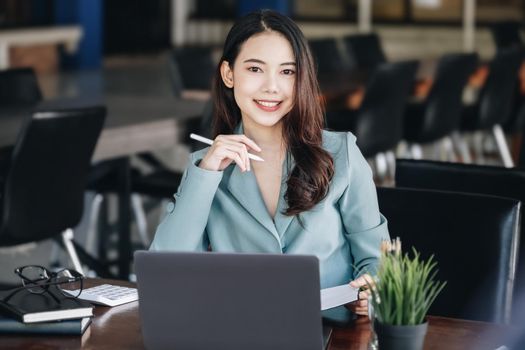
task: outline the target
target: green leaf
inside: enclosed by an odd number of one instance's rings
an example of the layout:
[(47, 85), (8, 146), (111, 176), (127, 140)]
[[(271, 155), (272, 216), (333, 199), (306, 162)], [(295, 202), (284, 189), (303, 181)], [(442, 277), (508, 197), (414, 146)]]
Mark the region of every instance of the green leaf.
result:
[(377, 320), (383, 323), (394, 325), (416, 325), (423, 322), (426, 314), (437, 296), (443, 289), (447, 282), (436, 282), (437, 264), (432, 255), (427, 261), (423, 261), (416, 249), (412, 248), (412, 258), (407, 253), (403, 254), (382, 253), (379, 267), (377, 271), (377, 281), (375, 286), (369, 286), (372, 296), (371, 301)]

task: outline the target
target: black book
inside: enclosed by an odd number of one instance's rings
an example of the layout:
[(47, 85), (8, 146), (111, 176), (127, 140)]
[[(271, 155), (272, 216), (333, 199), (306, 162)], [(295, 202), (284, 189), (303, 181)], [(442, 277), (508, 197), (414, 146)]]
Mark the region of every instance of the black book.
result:
[(0, 334), (52, 334), (75, 335), (82, 335), (91, 323), (91, 318), (87, 317), (79, 319), (73, 319), (58, 321), (33, 323), (27, 324), (11, 318), (0, 316)]
[(48, 290), (42, 294), (36, 294), (30, 293), (26, 288), (19, 288), (8, 290), (0, 291), (0, 314), (10, 317), (25, 323), (29, 323), (53, 321), (89, 317), (93, 316), (93, 306), (88, 302), (75, 298), (65, 298), (56, 286), (50, 286)]

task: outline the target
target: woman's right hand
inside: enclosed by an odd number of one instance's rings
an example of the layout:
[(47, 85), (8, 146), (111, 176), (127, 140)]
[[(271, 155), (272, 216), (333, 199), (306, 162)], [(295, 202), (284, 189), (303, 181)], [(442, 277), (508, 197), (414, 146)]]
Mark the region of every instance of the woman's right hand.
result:
[(259, 146), (253, 141), (244, 135), (218, 135), (198, 166), (204, 169), (214, 171), (222, 171), (233, 162), (234, 162), (240, 167), (241, 171), (250, 171), (250, 160), (248, 157), (248, 149), (254, 150), (260, 152), (261, 150)]

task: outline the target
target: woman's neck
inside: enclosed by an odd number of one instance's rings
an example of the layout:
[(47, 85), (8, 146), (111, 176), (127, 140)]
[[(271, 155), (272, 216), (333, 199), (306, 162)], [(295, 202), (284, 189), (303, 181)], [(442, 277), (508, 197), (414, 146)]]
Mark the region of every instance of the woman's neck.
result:
[(243, 120), (243, 126), (244, 134), (255, 142), (263, 150), (257, 155), (261, 155), (264, 159), (264, 155), (281, 157), (285, 150), (284, 141), (282, 135), (282, 121), (271, 127), (260, 126)]

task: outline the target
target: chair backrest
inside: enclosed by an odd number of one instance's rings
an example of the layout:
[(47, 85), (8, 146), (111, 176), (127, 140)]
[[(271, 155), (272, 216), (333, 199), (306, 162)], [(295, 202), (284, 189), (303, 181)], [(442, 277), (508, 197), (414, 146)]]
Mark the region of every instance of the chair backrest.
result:
[(515, 86), (518, 81), (518, 73), (521, 62), (521, 53), (518, 48), (500, 49), (496, 54), (489, 67), (489, 74), (480, 94), (479, 107), (479, 124), (481, 128), (489, 128), (496, 124), (504, 124), (510, 116)]
[(338, 47), (336, 38), (323, 38), (321, 39), (317, 39), (309, 40), (309, 45), (317, 65), (317, 72), (319, 76), (330, 74), (341, 74), (341, 72), (350, 70), (348, 64), (343, 57)]
[(510, 319), (514, 273), (514, 267), (517, 258), (516, 245), (519, 235), (519, 226), (521, 203), (517, 200), (499, 197), (459, 193), (396, 188), (378, 188), (378, 201), (381, 212), (388, 218), (390, 237), (400, 236), (405, 252), (415, 246), (425, 260), (433, 254), (438, 264), (437, 279), (448, 283), (429, 311), (430, 315), (435, 315), (502, 323), (508, 323)]
[(89, 107), (87, 108), (41, 111), (35, 113), (22, 130), (17, 140), (5, 182), (2, 200), (3, 204), (0, 231), (0, 245), (12, 245), (45, 239), (55, 236), (68, 228), (74, 227), (80, 220), (82, 214), (85, 188), (91, 158), (105, 119), (105, 107)]
[[(396, 185), (402, 187), (475, 193), (505, 197), (514, 198), (525, 202), (525, 169), (453, 163), (399, 159), (396, 163)], [(515, 285), (517, 292), (525, 293), (525, 257), (525, 239), (521, 238), (518, 250), (522, 258), (518, 264)], [(525, 226), (521, 227), (521, 237), (525, 237)]]
[(387, 61), (378, 36), (375, 32), (368, 34), (356, 34), (344, 37), (343, 40), (345, 48), (352, 62), (356, 64), (358, 69), (363, 69), (368, 71), (372, 71), (380, 65)]
[(184, 47), (176, 48), (171, 52), (169, 65), (170, 71), (170, 76), (172, 83), (174, 94), (180, 98), (183, 89), (210, 90), (213, 77), (217, 66), (213, 60), (213, 47), (209, 46), (195, 46), (193, 47)]
[(17, 68), (15, 69), (11, 69), (0, 71), (0, 105), (5, 106), (35, 104), (42, 100), (42, 94), (40, 90), (36, 76), (32, 68)]
[(449, 134), (454, 130), (459, 128), (462, 110), (462, 98), (464, 88), (471, 73), (473, 73), (478, 63), (478, 58), (477, 54), (447, 54), (440, 59), (438, 63), (432, 87), (426, 100), (421, 133), (421, 138), (426, 139), (436, 140)]
[(386, 63), (379, 66), (368, 81), (363, 100), (358, 112), (355, 130), (358, 144), (365, 157), (369, 157), (381, 152), (393, 149), (403, 137), (403, 119), (405, 108), (413, 84), (418, 62), (412, 61), (394, 63)]
[(490, 27), (491, 32), (497, 48), (498, 49), (523, 46), (523, 41), (520, 34), (520, 23), (516, 21), (503, 21), (492, 24)]

